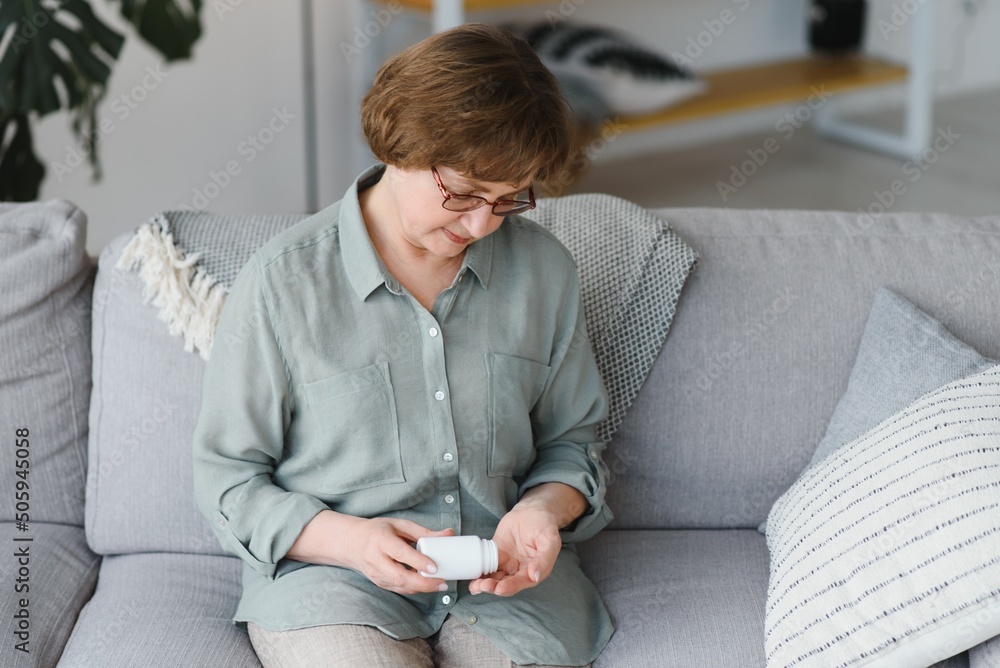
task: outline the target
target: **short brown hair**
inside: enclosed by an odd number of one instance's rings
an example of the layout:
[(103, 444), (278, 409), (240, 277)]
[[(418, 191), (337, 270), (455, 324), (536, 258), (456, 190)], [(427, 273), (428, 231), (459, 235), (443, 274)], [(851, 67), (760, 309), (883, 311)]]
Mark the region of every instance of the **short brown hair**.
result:
[(559, 90), (557, 82), (526, 41), (503, 27), (486, 24), (468, 24), (431, 36), (388, 60), (379, 70), (361, 108), (363, 132), (376, 159), (402, 169), (424, 169), (441, 164), (479, 181), (514, 184), (533, 176), (543, 187), (555, 181), (569, 156), (572, 135), (569, 108)]

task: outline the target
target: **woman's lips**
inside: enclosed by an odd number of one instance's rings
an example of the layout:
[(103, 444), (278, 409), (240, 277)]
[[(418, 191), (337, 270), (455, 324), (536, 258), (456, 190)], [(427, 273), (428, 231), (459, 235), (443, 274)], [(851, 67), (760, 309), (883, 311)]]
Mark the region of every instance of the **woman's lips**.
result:
[(443, 232), (444, 232), (448, 239), (454, 243), (461, 245), (468, 244), (471, 240), (471, 238), (467, 238), (456, 235), (445, 228), (442, 228)]

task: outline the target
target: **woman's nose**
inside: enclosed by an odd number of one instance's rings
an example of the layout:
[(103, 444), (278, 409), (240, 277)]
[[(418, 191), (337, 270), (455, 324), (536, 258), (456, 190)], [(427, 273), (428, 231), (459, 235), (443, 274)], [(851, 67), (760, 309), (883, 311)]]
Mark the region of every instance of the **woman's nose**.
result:
[(487, 235), (494, 221), (503, 217), (493, 215), (491, 206), (487, 205), (466, 213), (466, 219), (462, 221), (469, 233), (476, 238), (480, 238)]

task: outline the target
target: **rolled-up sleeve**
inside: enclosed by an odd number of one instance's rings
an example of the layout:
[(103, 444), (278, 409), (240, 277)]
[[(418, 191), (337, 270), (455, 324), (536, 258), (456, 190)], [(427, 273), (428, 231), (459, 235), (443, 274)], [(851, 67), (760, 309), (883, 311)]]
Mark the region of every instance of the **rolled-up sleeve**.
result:
[(244, 266), (232, 286), (215, 332), (210, 358), (204, 373), (201, 410), (193, 438), (194, 486), (197, 506), (209, 521), (223, 548), (238, 556), (260, 573), (272, 578), (277, 562), (286, 554), (306, 524), (327, 505), (313, 496), (286, 491), (273, 483), (272, 474), (283, 453), (284, 437), (291, 414), (288, 372), (277, 339), (268, 300), (267, 289), (255, 256)]
[(597, 427), (608, 415), (607, 394), (588, 338), (578, 276), (574, 274), (574, 279), (566, 295), (565, 308), (560, 310), (558, 332), (550, 365), (551, 371), (541, 395), (532, 410), (531, 416), (537, 457), (519, 487), (519, 496), (530, 488), (546, 482), (564, 483), (580, 491), (590, 506), (571, 526), (561, 532), (563, 542), (579, 542), (592, 537), (610, 522), (613, 516), (605, 501), (608, 473), (602, 458), (605, 443), (597, 438)]

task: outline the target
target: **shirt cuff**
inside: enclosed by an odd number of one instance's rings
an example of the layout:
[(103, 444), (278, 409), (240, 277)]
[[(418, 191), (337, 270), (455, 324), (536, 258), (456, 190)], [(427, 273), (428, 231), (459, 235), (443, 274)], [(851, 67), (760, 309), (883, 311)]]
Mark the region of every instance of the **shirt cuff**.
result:
[(592, 537), (609, 524), (614, 516), (605, 502), (606, 484), (606, 468), (601, 459), (601, 452), (604, 448), (604, 443), (595, 443), (587, 446), (589, 459), (587, 468), (576, 467), (564, 460), (551, 461), (534, 466), (519, 487), (519, 499), (528, 489), (547, 482), (560, 482), (576, 489), (584, 496), (588, 504), (588, 509), (570, 525), (559, 532), (563, 543), (581, 542)]
[(321, 501), (311, 495), (292, 493), (278, 505), (270, 509), (265, 517), (258, 521), (248, 545), (243, 542), (233, 530), (231, 521), (219, 510), (215, 511), (212, 521), (213, 528), (223, 547), (241, 558), (255, 570), (273, 580), (277, 562), (282, 559), (297, 539), (304, 527), (321, 511), (329, 507)]

